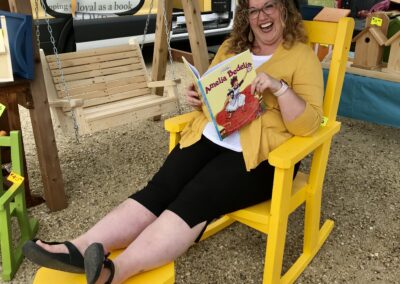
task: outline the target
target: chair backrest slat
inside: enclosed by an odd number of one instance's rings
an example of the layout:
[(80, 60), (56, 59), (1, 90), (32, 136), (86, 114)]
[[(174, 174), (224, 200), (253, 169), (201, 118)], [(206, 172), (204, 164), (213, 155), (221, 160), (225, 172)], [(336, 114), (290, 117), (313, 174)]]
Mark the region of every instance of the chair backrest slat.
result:
[(354, 19), (346, 17), (340, 19), (338, 23), (334, 23), (313, 21), (304, 21), (305, 28), (309, 32), (308, 35), (310, 44), (315, 43), (329, 45), (333, 45), (332, 57), (326, 86), (323, 109), (325, 115), (328, 119), (328, 124), (336, 120), (336, 118), (339, 102), (342, 89), (348, 55), (350, 48), (352, 34), (354, 27)]

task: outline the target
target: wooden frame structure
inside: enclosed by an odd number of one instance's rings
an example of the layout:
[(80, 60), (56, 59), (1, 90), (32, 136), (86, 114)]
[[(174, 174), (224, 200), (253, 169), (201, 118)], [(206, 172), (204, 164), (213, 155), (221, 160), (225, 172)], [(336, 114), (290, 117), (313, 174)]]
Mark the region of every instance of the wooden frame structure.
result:
[[(66, 208), (67, 204), (55, 137), (50, 112), (46, 95), (44, 79), (38, 50), (34, 41), (32, 43), (35, 53), (35, 79), (31, 81), (18, 79), (13, 82), (4, 83), (0, 83), (0, 103), (6, 106), (7, 111), (3, 116), (1, 128), (6, 131), (15, 130), (20, 130), (21, 126), (18, 109), (18, 104), (30, 110), (30, 115), (35, 141), (44, 190), (44, 198), (49, 209), (53, 211), (60, 210)], [(29, 0), (8, 0), (8, 7), (11, 12), (20, 13), (31, 15), (32, 13), (31, 4)], [(32, 197), (30, 193), (26, 167), (25, 168), (25, 182), (27, 205), (34, 205), (41, 201), (40, 199)]]

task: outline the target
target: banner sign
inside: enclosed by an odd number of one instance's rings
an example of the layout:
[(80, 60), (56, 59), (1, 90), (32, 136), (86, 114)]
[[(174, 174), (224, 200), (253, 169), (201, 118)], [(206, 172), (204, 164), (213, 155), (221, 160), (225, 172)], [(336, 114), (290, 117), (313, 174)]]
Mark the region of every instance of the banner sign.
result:
[[(75, 19), (86, 19), (101, 18), (119, 15), (131, 15), (136, 13), (144, 4), (145, 0), (80, 0), (76, 0), (76, 4)], [(71, 0), (40, 0), (41, 4), (46, 6), (47, 13), (53, 16), (57, 17), (69, 15), (71, 14)]]

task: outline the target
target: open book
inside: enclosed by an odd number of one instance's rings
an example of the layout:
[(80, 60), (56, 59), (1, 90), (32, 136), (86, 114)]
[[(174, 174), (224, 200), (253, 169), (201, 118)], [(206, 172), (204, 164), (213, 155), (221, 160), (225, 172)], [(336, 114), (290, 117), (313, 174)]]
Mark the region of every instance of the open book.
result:
[(252, 58), (251, 51), (247, 50), (213, 66), (201, 76), (195, 67), (192, 65), (183, 57), (182, 58), (189, 71), (193, 76), (197, 91), (201, 96), (203, 102), (208, 110), (211, 119), (218, 133), (220, 140), (247, 124), (262, 114), (265, 110), (265, 104), (263, 103), (261, 95), (251, 93), (251, 82), (255, 79), (256, 75)]

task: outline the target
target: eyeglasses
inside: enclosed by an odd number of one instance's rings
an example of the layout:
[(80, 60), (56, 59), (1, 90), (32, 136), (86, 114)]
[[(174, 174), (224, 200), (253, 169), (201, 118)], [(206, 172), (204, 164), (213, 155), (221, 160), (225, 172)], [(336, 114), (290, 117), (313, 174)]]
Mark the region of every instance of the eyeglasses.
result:
[(276, 10), (277, 6), (277, 2), (273, 1), (274, 2), (268, 2), (264, 4), (261, 8), (250, 8), (246, 10), (250, 19), (255, 20), (253, 19), (258, 19), (259, 16), (261, 11), (266, 15), (268, 16), (272, 14)]

